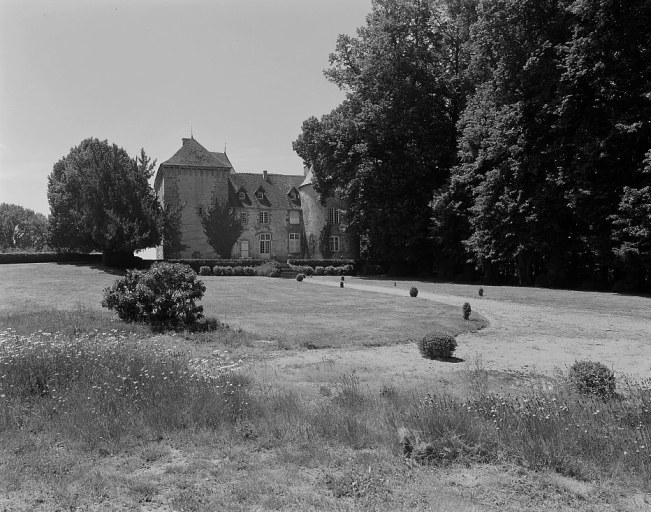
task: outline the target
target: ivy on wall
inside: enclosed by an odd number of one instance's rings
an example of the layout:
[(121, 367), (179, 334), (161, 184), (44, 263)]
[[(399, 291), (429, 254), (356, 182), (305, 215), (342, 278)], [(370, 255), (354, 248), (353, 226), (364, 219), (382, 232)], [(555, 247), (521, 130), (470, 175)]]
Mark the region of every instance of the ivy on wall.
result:
[(326, 259), (331, 258), (330, 244), (329, 241), (331, 234), (331, 225), (328, 223), (324, 225), (321, 231), (319, 241), (319, 248), (321, 253), (321, 257)]

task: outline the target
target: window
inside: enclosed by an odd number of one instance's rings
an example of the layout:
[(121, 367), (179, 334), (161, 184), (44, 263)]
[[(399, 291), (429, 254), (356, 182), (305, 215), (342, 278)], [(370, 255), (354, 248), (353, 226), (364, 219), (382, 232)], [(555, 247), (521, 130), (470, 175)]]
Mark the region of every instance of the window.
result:
[(271, 244), (271, 234), (267, 233), (263, 233), (261, 234), (260, 235), (260, 254), (262, 255), (266, 255), (270, 254)]
[(329, 223), (332, 224), (339, 224), (340, 222), (340, 210), (339, 210), (335, 208), (330, 208), (329, 211)]
[(241, 191), (240, 191), (238, 195), (240, 201), (244, 201), (246, 199), (246, 195), (245, 192)]
[(289, 253), (300, 253), (300, 234), (298, 233), (290, 233), (289, 236)]
[(256, 195), (257, 199), (261, 201), (264, 200), (264, 193), (263, 191), (259, 191), (255, 193), (257, 194)]
[(333, 252), (338, 252), (340, 249), (340, 241), (338, 236), (330, 236), (329, 239), (329, 250)]
[(289, 197), (291, 200), (295, 200), (298, 199), (298, 194), (295, 189), (291, 188), (293, 189), (289, 192)]
[(298, 224), (300, 223), (300, 219), (299, 212), (296, 210), (290, 210), (289, 215), (289, 220), (290, 224)]
[(269, 216), (268, 212), (264, 211), (263, 211), (259, 213), (259, 223), (262, 224), (268, 224), (269, 222)]
[(249, 215), (248, 212), (241, 212), (240, 215), (240, 219), (241, 225), (245, 225), (248, 224), (249, 219)]
[(196, 209), (197, 215), (202, 216), (204, 215), (204, 207), (202, 206), (198, 206)]
[(240, 243), (240, 257), (243, 258), (249, 258), (249, 241), (247, 240), (242, 240)]

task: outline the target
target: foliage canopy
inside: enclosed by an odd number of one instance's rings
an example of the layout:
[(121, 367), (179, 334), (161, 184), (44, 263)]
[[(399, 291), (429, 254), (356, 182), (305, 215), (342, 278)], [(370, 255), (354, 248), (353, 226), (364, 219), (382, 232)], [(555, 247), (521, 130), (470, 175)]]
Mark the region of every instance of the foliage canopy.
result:
[(106, 141), (90, 138), (83, 141), (55, 164), (48, 182), (48, 198), (51, 210), (50, 229), (50, 241), (53, 247), (66, 250), (95, 251), (131, 255), (133, 251), (155, 246), (160, 242), (164, 218), (163, 212), (148, 181), (155, 165), (142, 149), (138, 158), (132, 159), (125, 150)]

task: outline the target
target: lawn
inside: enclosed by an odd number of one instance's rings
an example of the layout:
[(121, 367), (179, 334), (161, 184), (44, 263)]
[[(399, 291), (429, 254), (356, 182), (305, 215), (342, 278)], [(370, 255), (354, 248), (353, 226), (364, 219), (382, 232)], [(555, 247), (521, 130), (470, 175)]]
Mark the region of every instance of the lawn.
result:
[[(446, 305), (411, 298), (406, 288), (403, 297), (369, 295), (357, 290), (314, 287), (292, 280), (256, 277), (223, 277), (201, 276), (207, 288), (202, 302), (205, 316), (212, 316), (236, 329), (241, 329), (259, 338), (285, 348), (307, 347), (318, 348), (358, 345), (377, 346), (412, 341), (430, 332), (442, 331), (454, 334), (476, 330), (486, 325), (481, 317), (475, 316), (471, 322), (465, 322), (455, 309)], [(103, 268), (86, 265), (23, 264), (0, 266), (0, 313), (37, 311), (43, 308), (74, 309), (81, 306), (101, 311), (102, 290), (112, 284), (118, 276), (105, 272)]]
[[(342, 290), (334, 279), (316, 278), (302, 282), (266, 278), (206, 277), (205, 312), (232, 326), (209, 334), (151, 334), (145, 327), (122, 324), (100, 306), (102, 292), (117, 276), (92, 265), (0, 265), (0, 510), (282, 510), (637, 511), (651, 508), (651, 397), (648, 382), (627, 385), (620, 372), (617, 399), (608, 401), (577, 395), (560, 374), (508, 370), (513, 361), (550, 360), (562, 346), (586, 357), (602, 354), (597, 346), (618, 348), (628, 339), (629, 366), (645, 373), (649, 327), (647, 298), (516, 288), (485, 287), (485, 298), (476, 298), (476, 287), (420, 282), (350, 279)], [(459, 353), (468, 360), (460, 364), (422, 359), (409, 340), (436, 329), (459, 333)], [(495, 368), (470, 360), (468, 347), (493, 357)], [(460, 306), (467, 299), (473, 304), (472, 323), (462, 320)], [(493, 324), (478, 331), (484, 310)], [(408, 297), (412, 284), (421, 290), (417, 298)], [(380, 289), (354, 289), (360, 284)]]

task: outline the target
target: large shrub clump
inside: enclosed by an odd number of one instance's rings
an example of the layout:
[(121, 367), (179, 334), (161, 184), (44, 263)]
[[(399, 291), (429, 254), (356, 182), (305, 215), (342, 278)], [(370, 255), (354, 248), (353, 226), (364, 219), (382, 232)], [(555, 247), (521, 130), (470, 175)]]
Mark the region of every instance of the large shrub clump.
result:
[(433, 333), (425, 336), (418, 341), (418, 347), (421, 354), (424, 358), (431, 359), (447, 359), (451, 358), (457, 346), (457, 343), (454, 337), (446, 334)]
[(128, 271), (125, 277), (117, 280), (112, 287), (105, 289), (102, 306), (114, 310), (122, 320), (129, 322), (141, 322), (160, 328), (181, 328), (196, 325), (203, 317), (203, 307), (195, 303), (202, 298), (206, 288), (202, 281), (198, 280), (194, 271), (187, 265), (163, 262), (152, 265), (149, 270), (143, 271), (136, 270)]
[(585, 394), (593, 394), (605, 398), (614, 395), (616, 386), (614, 373), (607, 367), (601, 363), (587, 360), (585, 361), (577, 361), (570, 367), (569, 374), (570, 381), (574, 384), (578, 391)]

